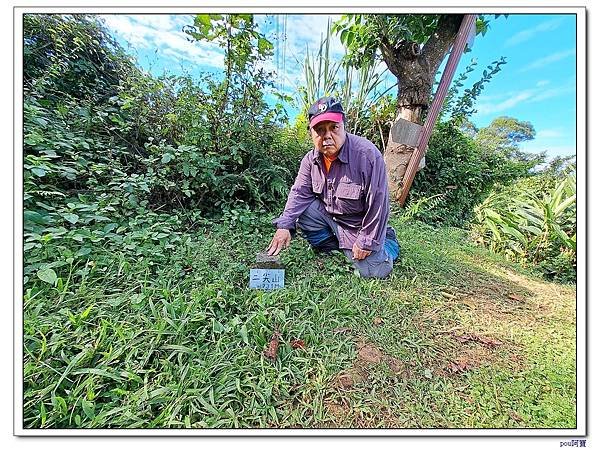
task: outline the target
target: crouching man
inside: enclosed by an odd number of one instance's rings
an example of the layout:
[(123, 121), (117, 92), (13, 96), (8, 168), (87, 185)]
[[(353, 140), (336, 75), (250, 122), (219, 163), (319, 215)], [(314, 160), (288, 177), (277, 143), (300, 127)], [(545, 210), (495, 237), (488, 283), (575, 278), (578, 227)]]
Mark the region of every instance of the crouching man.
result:
[(365, 138), (346, 132), (343, 106), (333, 97), (323, 97), (311, 106), (308, 112), (309, 129), (315, 148), (306, 154), (302, 160), (295, 182), (290, 191), (283, 214), (272, 222), (278, 228), (267, 250), (269, 255), (276, 255), (290, 244), (293, 232), (297, 228), (317, 252), (328, 252), (341, 249), (352, 262), (362, 277), (386, 278), (392, 270), (393, 262), (399, 257), (399, 247), (394, 229), (388, 225), (390, 207), (386, 170), (383, 157), (375, 145)]

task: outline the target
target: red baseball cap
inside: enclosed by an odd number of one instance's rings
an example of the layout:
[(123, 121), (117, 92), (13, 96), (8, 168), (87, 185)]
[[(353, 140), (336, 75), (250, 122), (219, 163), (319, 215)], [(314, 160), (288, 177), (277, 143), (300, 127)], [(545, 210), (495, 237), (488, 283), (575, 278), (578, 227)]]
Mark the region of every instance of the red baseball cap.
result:
[(332, 97), (322, 97), (309, 108), (308, 112), (309, 126), (313, 127), (317, 124), (324, 121), (342, 122), (344, 118), (344, 112), (341, 103)]

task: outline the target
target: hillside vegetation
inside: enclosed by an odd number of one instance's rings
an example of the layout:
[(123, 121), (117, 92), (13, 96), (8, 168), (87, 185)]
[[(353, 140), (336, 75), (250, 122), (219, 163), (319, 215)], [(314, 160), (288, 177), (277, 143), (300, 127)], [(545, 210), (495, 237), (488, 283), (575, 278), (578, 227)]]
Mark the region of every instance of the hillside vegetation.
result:
[[(464, 132), (464, 123), (451, 116), (437, 125), (430, 147), (427, 168), (417, 176), (407, 209), (393, 209), (391, 222), (398, 232), (402, 256), (388, 281), (358, 279), (341, 253), (317, 257), (303, 240), (295, 240), (282, 257), (286, 270), (286, 288), (272, 293), (248, 289), (249, 270), (274, 233), (270, 221), (280, 212), (302, 156), (310, 146), (302, 120), (289, 124), (281, 95), (275, 106), (265, 101), (266, 93), (276, 94), (269, 74), (261, 68), (271, 49), (254, 30), (250, 15), (233, 16), (235, 28), (222, 79), (206, 74), (199, 81), (186, 76), (155, 77), (139, 69), (93, 16), (25, 15), (24, 26), (24, 243), (23, 352), (24, 426), (30, 428), (285, 427), (346, 427), (575, 428), (575, 194), (572, 167), (531, 175), (531, 162), (503, 150), (492, 150)], [(385, 98), (356, 124), (356, 132), (369, 136), (390, 111), (391, 98)], [(280, 342), (275, 359), (263, 353), (274, 337)]]

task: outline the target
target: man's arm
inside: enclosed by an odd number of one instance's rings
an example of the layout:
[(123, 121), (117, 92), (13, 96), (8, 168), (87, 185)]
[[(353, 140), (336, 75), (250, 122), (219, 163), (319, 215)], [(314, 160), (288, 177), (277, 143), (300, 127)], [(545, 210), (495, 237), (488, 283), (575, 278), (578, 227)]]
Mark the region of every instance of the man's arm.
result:
[(311, 165), (312, 163), (310, 157), (311, 153), (308, 153), (301, 161), (298, 173), (294, 183), (291, 189), (282, 215), (273, 220), (273, 224), (279, 229), (294, 229), (296, 221), (298, 218), (306, 209), (315, 198), (312, 188)]
[(384, 244), (386, 228), (389, 215), (389, 194), (385, 164), (382, 156), (378, 155), (372, 163), (370, 181), (367, 187), (366, 198), (367, 208), (357, 240), (355, 244), (360, 249), (368, 251), (379, 251)]
[(305, 156), (301, 162), (299, 171), (294, 184), (291, 189), (282, 215), (272, 222), (278, 228), (267, 250), (268, 255), (277, 255), (283, 249), (289, 247), (291, 240), (291, 234), (289, 230), (294, 229), (297, 218), (300, 216), (315, 198), (312, 190), (312, 186), (310, 153)]

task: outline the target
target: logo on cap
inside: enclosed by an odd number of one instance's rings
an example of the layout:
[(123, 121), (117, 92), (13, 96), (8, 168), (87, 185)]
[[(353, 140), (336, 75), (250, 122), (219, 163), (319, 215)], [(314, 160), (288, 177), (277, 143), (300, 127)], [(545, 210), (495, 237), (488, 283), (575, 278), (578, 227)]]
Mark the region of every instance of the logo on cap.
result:
[(322, 103), (318, 105), (318, 109), (321, 113), (327, 110), (327, 105), (323, 103)]

